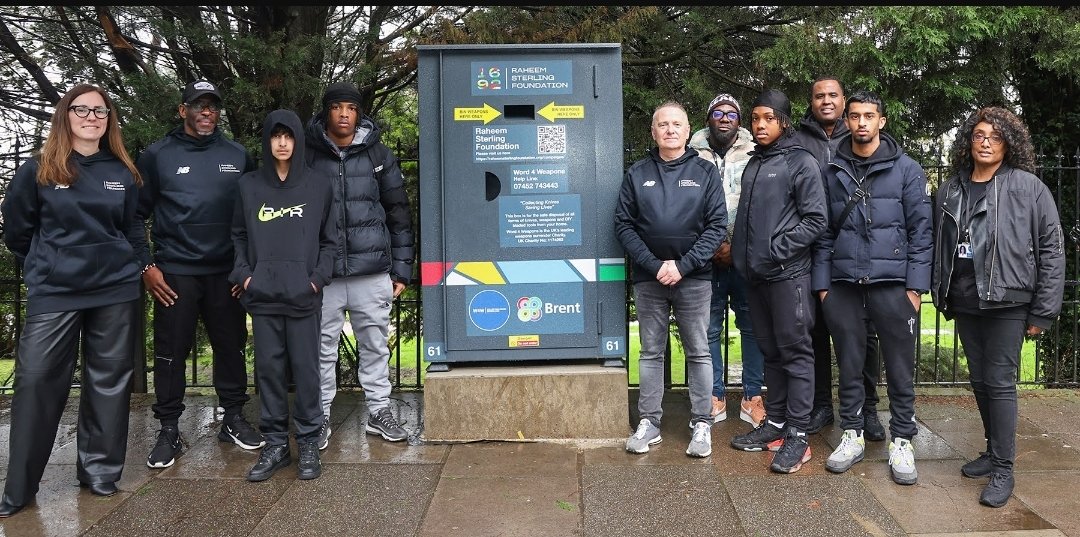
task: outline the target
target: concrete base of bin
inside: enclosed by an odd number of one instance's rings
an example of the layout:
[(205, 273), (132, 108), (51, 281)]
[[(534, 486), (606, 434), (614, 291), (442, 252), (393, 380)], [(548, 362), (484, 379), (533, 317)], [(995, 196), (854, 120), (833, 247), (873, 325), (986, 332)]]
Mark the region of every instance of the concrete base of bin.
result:
[(455, 366), (448, 372), (428, 372), (424, 385), (424, 440), (455, 442), (487, 440), (529, 441), (557, 439), (606, 440), (625, 439), (629, 430), (627, 374), (624, 368), (574, 364), (570, 365), (484, 366)]

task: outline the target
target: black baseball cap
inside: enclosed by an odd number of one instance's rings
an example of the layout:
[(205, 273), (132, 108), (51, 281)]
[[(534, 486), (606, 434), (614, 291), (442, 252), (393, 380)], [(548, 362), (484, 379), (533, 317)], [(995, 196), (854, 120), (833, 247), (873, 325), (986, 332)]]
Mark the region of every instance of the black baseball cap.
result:
[(221, 96), (214, 84), (206, 80), (199, 79), (191, 82), (186, 85), (182, 94), (182, 99), (184, 103), (190, 103), (203, 96), (210, 95), (214, 97), (221, 103)]

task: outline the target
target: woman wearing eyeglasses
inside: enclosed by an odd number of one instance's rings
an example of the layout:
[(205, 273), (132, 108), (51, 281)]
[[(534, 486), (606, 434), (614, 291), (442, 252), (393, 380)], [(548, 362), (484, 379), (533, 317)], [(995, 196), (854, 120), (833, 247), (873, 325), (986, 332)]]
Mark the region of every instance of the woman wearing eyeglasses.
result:
[(971, 478), (990, 477), (979, 502), (995, 508), (1005, 505), (1014, 488), (1013, 467), (1016, 449), (1017, 405), (1016, 378), (1024, 336), (1033, 337), (1050, 328), (1060, 310), (1063, 296), (1065, 263), (1062, 232), (1055, 202), (1048, 188), (1035, 175), (1035, 154), (1028, 129), (1016, 115), (1000, 106), (978, 109), (960, 126), (951, 151), (952, 176), (937, 190), (935, 205), (935, 256), (932, 293), (935, 306), (949, 319), (953, 319), (967, 359), (971, 384), (983, 424), (987, 450), (961, 468), (962, 475)]
[(0, 207), (4, 221), (4, 242), (21, 264), (27, 291), (26, 318), (17, 350), (6, 483), (0, 507), (0, 517), (11, 516), (33, 501), (52, 449), (71, 385), (78, 350), (81, 354), (80, 404), (78, 413), (76, 474), (79, 482), (97, 496), (115, 495), (126, 455), (136, 307), (134, 302), (139, 296), (140, 269), (132, 245), (133, 236), (142, 231), (133, 225), (141, 178), (124, 147), (113, 103), (101, 88), (81, 83), (66, 93), (56, 106), (48, 136), (39, 154), (18, 168)]

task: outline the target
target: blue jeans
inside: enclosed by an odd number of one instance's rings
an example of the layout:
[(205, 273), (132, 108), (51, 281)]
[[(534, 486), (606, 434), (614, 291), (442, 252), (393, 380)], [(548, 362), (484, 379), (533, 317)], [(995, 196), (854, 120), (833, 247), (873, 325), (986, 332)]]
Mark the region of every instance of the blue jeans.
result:
[(659, 428), (661, 420), (664, 386), (665, 352), (669, 336), (670, 315), (674, 313), (684, 351), (688, 376), (692, 422), (711, 422), (711, 400), (708, 389), (712, 384), (712, 371), (707, 341), (707, 312), (709, 307), (711, 286), (708, 280), (685, 278), (673, 287), (665, 286), (654, 280), (634, 283), (634, 291), (640, 341), (639, 372), (639, 397), (638, 406), (640, 418), (648, 419)]
[(744, 399), (760, 395), (764, 379), (764, 357), (755, 339), (748, 303), (746, 297), (746, 282), (734, 268), (713, 268), (712, 293), (709, 328), (707, 334), (713, 369), (713, 384), (712, 395), (722, 399), (725, 394), (726, 357), (721, 348), (721, 342), (727, 318), (727, 311), (729, 303), (735, 312), (736, 326), (740, 332), (743, 370), (742, 379)]

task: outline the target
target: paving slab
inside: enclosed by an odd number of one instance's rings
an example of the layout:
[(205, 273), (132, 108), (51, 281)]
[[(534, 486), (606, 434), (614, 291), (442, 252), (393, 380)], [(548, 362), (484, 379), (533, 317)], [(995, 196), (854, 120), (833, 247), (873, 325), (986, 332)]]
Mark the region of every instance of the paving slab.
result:
[[(341, 535), (371, 537), (416, 535), (439, 480), (439, 467), (427, 464), (325, 464), (320, 479), (301, 481), (294, 478), (282, 480), (290, 485), (271, 508), (264, 510), (264, 517), (249, 535), (264, 537), (322, 536)], [(263, 483), (247, 484), (256, 487)]]
[(1080, 495), (1074, 493), (1080, 481), (1080, 469), (1042, 473), (1017, 472), (1014, 496), (1034, 512), (1067, 535), (1080, 536)]
[(641, 465), (585, 464), (582, 470), (581, 485), (583, 509), (583, 534), (587, 537), (624, 537), (633, 535), (668, 536), (724, 535), (745, 535), (726, 488), (712, 465), (706, 464), (676, 465)]
[(82, 535), (89, 537), (115, 537), (119, 535), (200, 537), (214, 535), (250, 535), (273, 508), (292, 483), (286, 479), (275, 478), (257, 484), (235, 479), (157, 479), (141, 488)]
[(580, 516), (581, 510), (578, 477), (579, 449), (573, 446), (545, 443), (501, 442), (481, 442), (456, 445), (450, 448), (435, 495), (419, 535), (444, 536), (580, 535)]
[(800, 473), (791, 475), (774, 475), (766, 477), (726, 477), (724, 482), (733, 500), (735, 508), (747, 535), (774, 536), (791, 536), (795, 535), (812, 537), (877, 535), (882, 536), (904, 535), (903, 529), (858, 478), (846, 475), (812, 475)]
[(1054, 525), (1037, 514), (1015, 496), (1002, 508), (990, 508), (977, 503), (986, 479), (968, 479), (961, 475), (958, 461), (932, 460), (917, 460), (918, 483), (910, 486), (897, 485), (891, 479), (888, 464), (860, 464), (860, 479), (907, 533), (943, 533), (1043, 529), (1054, 529)]

